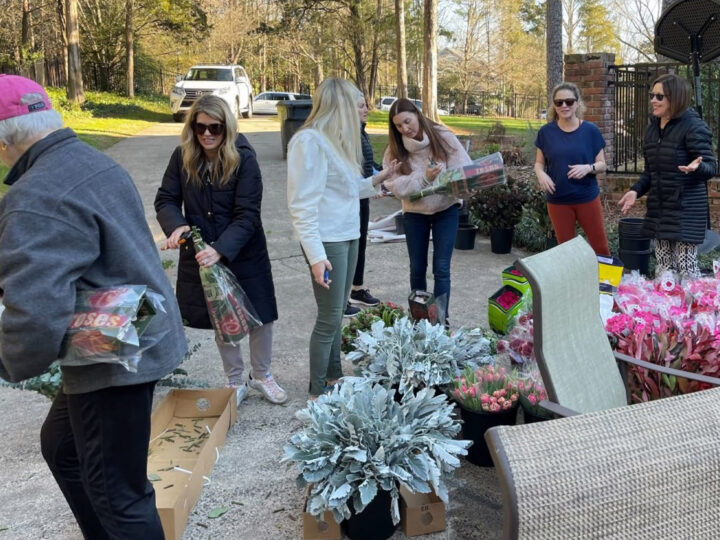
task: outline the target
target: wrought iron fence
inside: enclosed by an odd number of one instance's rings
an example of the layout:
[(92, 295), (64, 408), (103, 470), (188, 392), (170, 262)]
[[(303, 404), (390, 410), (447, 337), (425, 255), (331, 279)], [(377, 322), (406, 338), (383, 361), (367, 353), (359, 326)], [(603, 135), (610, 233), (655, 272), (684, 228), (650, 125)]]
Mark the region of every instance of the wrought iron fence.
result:
[[(438, 108), (445, 110), (450, 114), (466, 114), (484, 116), (505, 116), (515, 118), (541, 118), (547, 106), (546, 97), (541, 95), (533, 95), (510, 92), (475, 91), (467, 94), (456, 92), (439, 92), (437, 98)], [(381, 86), (376, 87), (375, 95), (376, 101), (375, 105), (378, 109), (380, 99), (387, 96), (392, 97), (396, 96), (397, 86)], [(408, 86), (408, 96), (411, 99), (421, 100), (421, 89), (416, 86)]]
[[(614, 92), (615, 103), (614, 126), (614, 159), (609, 172), (640, 174), (644, 167), (643, 148), (645, 131), (651, 115), (648, 94), (652, 82), (656, 77), (665, 73), (675, 73), (694, 84), (692, 66), (675, 63), (659, 63), (653, 64), (618, 65), (610, 67), (615, 71)], [(718, 142), (720, 138), (720, 62), (712, 62), (701, 65), (700, 83), (703, 106), (703, 117), (712, 130), (714, 150), (718, 153)], [(693, 104), (695, 99), (693, 92)]]

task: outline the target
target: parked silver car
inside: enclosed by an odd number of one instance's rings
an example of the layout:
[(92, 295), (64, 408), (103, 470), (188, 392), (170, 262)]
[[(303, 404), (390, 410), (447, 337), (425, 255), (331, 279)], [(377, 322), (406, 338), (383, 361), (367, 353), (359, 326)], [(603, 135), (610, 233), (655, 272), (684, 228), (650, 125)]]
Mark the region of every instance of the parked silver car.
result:
[(253, 109), (256, 114), (278, 114), (277, 107), (278, 102), (308, 99), (312, 99), (312, 96), (308, 94), (300, 94), (288, 92), (268, 91), (257, 95), (253, 101)]

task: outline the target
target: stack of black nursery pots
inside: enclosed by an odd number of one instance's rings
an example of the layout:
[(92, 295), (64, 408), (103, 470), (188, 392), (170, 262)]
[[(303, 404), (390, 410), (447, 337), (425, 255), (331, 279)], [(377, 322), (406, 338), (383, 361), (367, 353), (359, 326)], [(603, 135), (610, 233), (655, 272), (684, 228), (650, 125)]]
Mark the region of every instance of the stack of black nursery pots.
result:
[(471, 223), (467, 205), (464, 205), (459, 214), (458, 228), (454, 248), (460, 250), (474, 250), (475, 238), (477, 234), (478, 227)]
[(643, 225), (643, 218), (626, 217), (619, 220), (619, 257), (626, 269), (631, 270), (637, 270), (641, 273), (647, 275), (649, 271), (650, 256), (652, 252), (651, 239), (642, 229)]

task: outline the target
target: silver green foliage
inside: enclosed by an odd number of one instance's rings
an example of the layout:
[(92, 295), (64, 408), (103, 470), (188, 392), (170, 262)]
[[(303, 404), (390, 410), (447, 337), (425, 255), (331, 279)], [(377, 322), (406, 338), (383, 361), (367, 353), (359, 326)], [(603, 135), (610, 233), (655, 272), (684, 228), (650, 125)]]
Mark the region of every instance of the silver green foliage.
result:
[(433, 386), (440, 387), (450, 384), (467, 366), (474, 367), (493, 362), (491, 342), (480, 329), (460, 329), (449, 336), (442, 324), (434, 325), (425, 320), (414, 322), (405, 317), (395, 321), (392, 326), (385, 326), (384, 321), (378, 321), (372, 325), (369, 332), (360, 332), (354, 343), (355, 350), (346, 355), (346, 359), (358, 365), (363, 376), (391, 385), (397, 384), (400, 392), (404, 394), (410, 390)]
[(431, 389), (405, 394), (399, 404), (394, 399), (394, 392), (367, 380), (347, 378), (340, 387), (320, 397), (295, 415), (306, 425), (293, 436), (285, 447), (283, 461), (297, 461), (300, 472), (296, 480), (300, 488), (311, 485), (307, 507), (308, 512), (319, 518), (325, 510), (331, 510), (338, 523), (351, 516), (350, 502), (355, 513), (360, 513), (381, 489), (389, 492), (392, 499), (392, 519), (396, 525), (399, 521), (399, 484), (414, 492), (428, 493), (432, 488), (443, 501), (449, 502), (444, 479), (461, 464), (457, 456), (466, 455), (470, 441), (455, 440), (461, 426), (452, 414), (453, 408), (442, 394), (435, 396)]

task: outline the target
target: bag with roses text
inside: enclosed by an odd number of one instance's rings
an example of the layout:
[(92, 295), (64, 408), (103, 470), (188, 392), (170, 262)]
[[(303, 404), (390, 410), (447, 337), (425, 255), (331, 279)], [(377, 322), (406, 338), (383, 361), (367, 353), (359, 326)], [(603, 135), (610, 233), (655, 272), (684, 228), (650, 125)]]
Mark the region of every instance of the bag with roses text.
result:
[(159, 324), (159, 320), (166, 314), (163, 304), (164, 296), (151, 291), (145, 285), (123, 285), (114, 287), (82, 290), (77, 290), (75, 311), (63, 341), (59, 360), (60, 366), (80, 366), (102, 363), (118, 364), (131, 372), (136, 372), (143, 351), (155, 345), (168, 331), (168, 325)]

